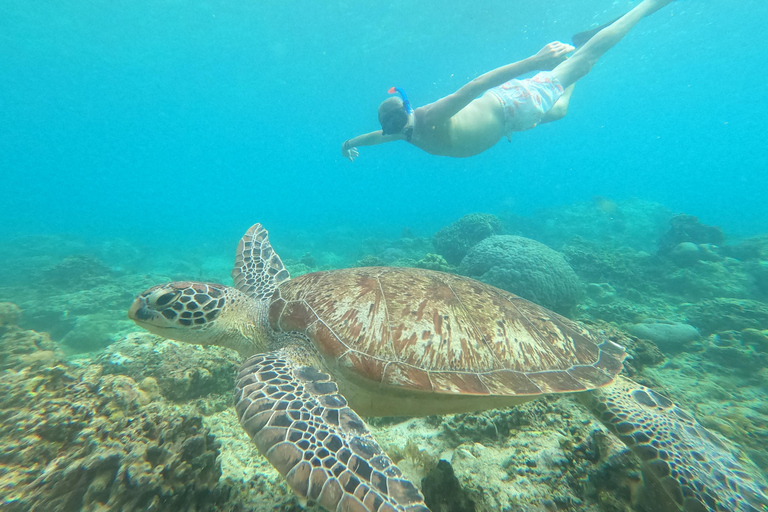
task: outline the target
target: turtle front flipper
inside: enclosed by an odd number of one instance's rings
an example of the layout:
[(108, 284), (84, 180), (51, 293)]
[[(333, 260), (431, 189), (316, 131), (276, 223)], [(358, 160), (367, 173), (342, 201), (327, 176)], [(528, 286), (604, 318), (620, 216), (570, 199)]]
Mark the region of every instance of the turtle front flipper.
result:
[(301, 365), (289, 350), (282, 350), (252, 357), (241, 366), (236, 385), (236, 408), (241, 424), (261, 452), (286, 479), (289, 485), (303, 501), (312, 500), (330, 511), (391, 512), (429, 512), (418, 489), (406, 479), (374, 440), (361, 418), (351, 409), (329, 376), (313, 367)]
[(232, 276), (235, 288), (241, 292), (259, 301), (268, 300), (272, 295), (274, 291), (281, 283), (290, 279), (289, 273), (285, 268), (280, 258), (270, 244), (267, 231), (262, 225), (257, 223), (250, 228), (240, 240), (236, 253), (235, 265), (232, 271)]
[(759, 470), (724, 439), (708, 431), (689, 414), (665, 397), (644, 386), (621, 377), (611, 386), (580, 395), (582, 399), (602, 422), (636, 453), (643, 462), (643, 471), (647, 485), (649, 477), (661, 488), (680, 510), (695, 512), (768, 512), (767, 486), (758, 480)]

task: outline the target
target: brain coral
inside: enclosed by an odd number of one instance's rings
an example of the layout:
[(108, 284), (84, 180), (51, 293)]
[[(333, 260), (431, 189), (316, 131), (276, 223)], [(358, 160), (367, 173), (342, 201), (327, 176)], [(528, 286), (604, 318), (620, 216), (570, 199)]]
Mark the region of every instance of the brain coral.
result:
[(582, 284), (573, 270), (560, 253), (534, 240), (518, 236), (499, 235), (487, 238), (473, 247), (461, 262), (460, 271), (464, 274), (513, 293), (560, 313), (565, 313), (577, 303), (583, 291)]
[(503, 226), (500, 220), (492, 214), (480, 213), (473, 213), (464, 216), (451, 224), (439, 230), (433, 237), (433, 244), (438, 254), (442, 255), (449, 264), (458, 265), (470, 249), (477, 243), (486, 238), (503, 232)]

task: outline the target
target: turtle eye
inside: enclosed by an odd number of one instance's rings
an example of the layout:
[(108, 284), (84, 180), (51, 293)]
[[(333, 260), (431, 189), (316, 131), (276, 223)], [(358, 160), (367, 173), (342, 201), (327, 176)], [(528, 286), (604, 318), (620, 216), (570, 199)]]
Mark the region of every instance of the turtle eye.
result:
[(169, 292), (164, 294), (157, 298), (155, 302), (156, 306), (163, 307), (167, 305), (176, 299), (179, 293)]

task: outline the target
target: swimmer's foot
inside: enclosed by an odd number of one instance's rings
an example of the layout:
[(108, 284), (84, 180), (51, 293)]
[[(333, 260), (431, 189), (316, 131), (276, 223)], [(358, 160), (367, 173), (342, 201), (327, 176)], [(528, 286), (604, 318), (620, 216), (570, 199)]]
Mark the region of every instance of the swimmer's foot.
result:
[[(623, 15), (595, 28), (578, 33), (572, 36), (572, 42), (575, 47), (579, 48), (585, 44), (594, 36), (602, 30), (610, 26), (623, 17)], [(644, 2), (638, 5), (635, 9), (643, 8), (647, 10), (643, 14), (643, 16), (648, 16), (675, 0), (645, 0)]]
[(602, 30), (608, 27), (621, 18), (623, 15), (614, 19), (607, 23), (601, 25), (595, 28), (586, 31), (580, 32), (572, 36), (572, 44), (577, 48), (581, 47), (595, 35)]

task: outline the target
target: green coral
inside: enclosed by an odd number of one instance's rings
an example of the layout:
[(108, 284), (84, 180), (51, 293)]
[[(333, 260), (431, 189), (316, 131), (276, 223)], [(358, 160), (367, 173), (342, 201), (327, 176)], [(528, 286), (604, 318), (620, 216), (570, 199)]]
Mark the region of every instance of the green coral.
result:
[(456, 267), (451, 265), (440, 255), (432, 253), (427, 253), (424, 258), (416, 262), (415, 266), (419, 268), (444, 272), (455, 273)]

